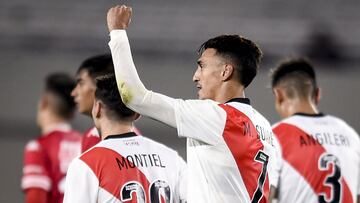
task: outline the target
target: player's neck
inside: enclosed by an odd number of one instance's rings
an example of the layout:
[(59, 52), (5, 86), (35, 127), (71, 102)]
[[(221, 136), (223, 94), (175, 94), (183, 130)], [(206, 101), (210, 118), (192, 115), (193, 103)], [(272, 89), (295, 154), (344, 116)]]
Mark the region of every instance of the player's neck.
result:
[(232, 99), (237, 98), (245, 98), (245, 96), (244, 87), (236, 82), (233, 81), (229, 81), (225, 83), (220, 87), (220, 90), (215, 100), (216, 101), (220, 103), (224, 103)]
[(297, 100), (293, 100), (291, 103), (291, 104), (288, 109), (288, 114), (289, 116), (293, 115), (297, 113), (312, 114), (318, 114), (319, 112), (314, 102), (309, 101)]
[(49, 112), (43, 112), (41, 116), (41, 118), (39, 122), (39, 127), (40, 127), (42, 132), (45, 132), (47, 128), (48, 129), (54, 126), (61, 124), (67, 123), (69, 122), (65, 119), (60, 117), (60, 116), (53, 114), (55, 113)]
[(110, 135), (115, 135), (122, 134), (126, 133), (133, 132), (133, 127), (131, 122), (124, 122), (116, 121), (118, 122), (110, 121), (105, 121), (101, 123), (100, 131), (101, 139), (103, 140)]

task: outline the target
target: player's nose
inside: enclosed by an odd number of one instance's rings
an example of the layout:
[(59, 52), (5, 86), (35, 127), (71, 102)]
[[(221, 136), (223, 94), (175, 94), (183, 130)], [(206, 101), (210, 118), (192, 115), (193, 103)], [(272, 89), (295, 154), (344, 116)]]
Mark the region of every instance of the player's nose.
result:
[(199, 80), (199, 78), (198, 69), (197, 69), (194, 74), (192, 79), (193, 81), (194, 82), (198, 82)]

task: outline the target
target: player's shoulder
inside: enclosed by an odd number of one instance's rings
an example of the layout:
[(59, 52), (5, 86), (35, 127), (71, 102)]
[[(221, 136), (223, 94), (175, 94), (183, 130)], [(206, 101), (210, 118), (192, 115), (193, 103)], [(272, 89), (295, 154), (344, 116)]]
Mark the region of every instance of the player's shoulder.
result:
[(163, 144), (148, 137), (143, 136), (139, 136), (139, 138), (145, 140), (143, 141), (147, 142), (152, 145), (152, 149), (153, 148), (168, 154), (170, 155), (170, 154), (174, 156), (179, 156), (177, 151)]
[(34, 151), (40, 151), (42, 149), (42, 145), (40, 141), (40, 138), (34, 138), (36, 139), (32, 139), (30, 140), (26, 143), (24, 149), (25, 147), (25, 151), (29, 152)]
[(346, 131), (347, 131), (349, 135), (353, 136), (354, 138), (359, 139), (359, 135), (358, 134), (353, 127), (349, 125), (346, 121), (341, 118), (331, 115), (328, 115), (328, 118), (331, 119), (334, 124), (332, 125), (337, 125), (337, 126), (342, 129), (339, 130)]

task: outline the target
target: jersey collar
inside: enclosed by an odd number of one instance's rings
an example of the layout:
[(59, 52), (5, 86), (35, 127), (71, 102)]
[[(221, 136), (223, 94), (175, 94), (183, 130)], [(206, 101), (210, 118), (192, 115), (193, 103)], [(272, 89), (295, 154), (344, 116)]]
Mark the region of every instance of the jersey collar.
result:
[(326, 115), (322, 113), (315, 114), (301, 113), (295, 113), (294, 115), (302, 116), (313, 117), (322, 117)]
[(231, 99), (228, 101), (224, 103), (237, 102), (242, 103), (250, 105), (250, 99), (248, 98), (235, 98)]
[(50, 133), (54, 131), (60, 131), (67, 132), (72, 130), (70, 129), (72, 129), (70, 124), (68, 123), (59, 123), (57, 124), (53, 124), (55, 125), (48, 126), (42, 130), (42, 134), (44, 134), (45, 135)]
[(138, 136), (133, 132), (129, 132), (127, 133), (112, 135), (107, 136), (104, 140), (110, 139), (125, 138), (133, 137)]

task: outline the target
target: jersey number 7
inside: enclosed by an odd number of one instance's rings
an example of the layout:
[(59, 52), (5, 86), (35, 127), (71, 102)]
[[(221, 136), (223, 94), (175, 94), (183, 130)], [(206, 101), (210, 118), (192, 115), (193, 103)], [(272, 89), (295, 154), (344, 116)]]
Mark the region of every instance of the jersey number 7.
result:
[(262, 170), (260, 175), (258, 179), (258, 185), (256, 190), (251, 201), (251, 203), (258, 203), (262, 197), (263, 195), (263, 189), (266, 176), (267, 172), (267, 167), (269, 159), (269, 156), (262, 151), (260, 149), (254, 159), (254, 160), (261, 163), (262, 165)]

